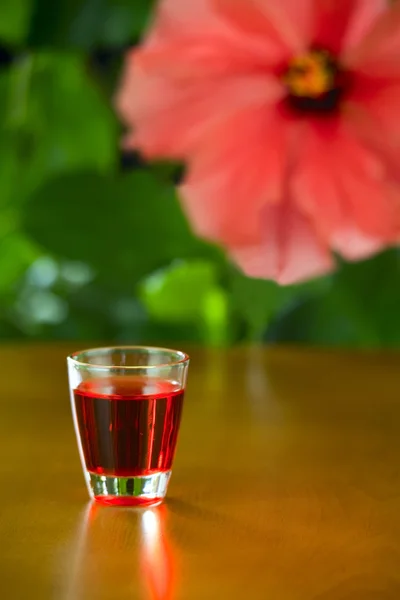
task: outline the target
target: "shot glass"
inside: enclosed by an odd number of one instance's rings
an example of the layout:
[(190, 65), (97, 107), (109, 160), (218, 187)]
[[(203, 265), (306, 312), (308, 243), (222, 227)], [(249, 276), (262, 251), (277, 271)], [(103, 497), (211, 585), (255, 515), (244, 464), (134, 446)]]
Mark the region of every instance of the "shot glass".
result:
[(147, 347), (116, 347), (86, 350), (72, 354), (67, 360), (73, 419), (84, 473), (90, 497), (105, 504), (129, 506), (148, 506), (160, 503), (165, 497), (170, 477), (179, 431), (189, 363), (189, 356), (182, 352), (168, 349)]

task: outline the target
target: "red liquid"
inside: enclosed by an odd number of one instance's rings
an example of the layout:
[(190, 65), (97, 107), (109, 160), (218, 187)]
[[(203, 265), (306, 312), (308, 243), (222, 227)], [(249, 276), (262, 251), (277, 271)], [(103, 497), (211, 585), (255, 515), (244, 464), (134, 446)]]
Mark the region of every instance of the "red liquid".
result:
[(75, 406), (83, 453), (87, 470), (98, 475), (120, 476), (125, 477), (150, 475), (155, 472), (169, 471), (172, 465), (180, 423), (184, 393), (177, 383), (154, 379), (146, 379), (133, 376), (124, 376), (88, 380), (80, 384), (74, 392)]

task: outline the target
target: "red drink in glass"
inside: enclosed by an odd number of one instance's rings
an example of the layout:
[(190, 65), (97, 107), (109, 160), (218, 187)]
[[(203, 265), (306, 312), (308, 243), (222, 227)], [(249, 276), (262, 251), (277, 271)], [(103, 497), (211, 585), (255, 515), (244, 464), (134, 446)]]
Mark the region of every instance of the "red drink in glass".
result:
[(177, 383), (159, 380), (145, 380), (133, 377), (90, 380), (82, 383), (74, 392), (75, 405), (83, 452), (87, 469), (92, 473), (127, 477), (138, 475), (148, 475), (158, 471), (169, 471), (172, 465), (180, 423), (184, 393)]
[[(73, 380), (79, 365), (70, 364), (71, 395), (74, 418), (82, 459), (90, 493), (95, 499), (109, 504), (148, 505), (161, 501), (165, 495), (171, 471), (178, 435), (183, 405), (184, 389), (188, 358), (181, 358), (185, 362), (170, 365), (160, 362), (163, 366), (158, 369), (156, 365), (142, 366), (143, 357), (141, 349), (134, 348), (129, 352), (125, 347), (123, 365), (104, 367), (90, 363), (84, 369), (75, 386)], [(126, 353), (133, 363), (141, 357), (138, 367), (126, 365)], [(180, 375), (177, 380), (160, 377), (164, 370), (168, 376)], [(159, 356), (159, 362), (167, 359)]]

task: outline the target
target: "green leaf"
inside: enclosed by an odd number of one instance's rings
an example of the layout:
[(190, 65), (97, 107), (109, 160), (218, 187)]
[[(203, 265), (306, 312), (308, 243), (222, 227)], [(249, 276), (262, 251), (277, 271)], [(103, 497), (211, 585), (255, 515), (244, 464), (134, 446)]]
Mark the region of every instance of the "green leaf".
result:
[(216, 286), (217, 278), (216, 266), (209, 262), (197, 260), (199, 261), (187, 261), (176, 263), (149, 276), (140, 284), (139, 295), (151, 317), (158, 320), (175, 323), (180, 322), (196, 322), (202, 315), (205, 299), (210, 290)]
[(147, 171), (138, 171), (129, 175), (118, 177), (106, 177), (90, 172), (61, 177), (47, 183), (33, 195), (24, 212), (23, 223), (26, 232), (49, 252), (73, 260), (83, 260), (93, 266), (99, 274), (130, 287), (141, 278), (177, 258), (205, 256), (214, 256), (214, 250), (192, 236), (175, 196), (174, 188), (163, 185)]
[(21, 277), (27, 269), (37, 257), (39, 253), (35, 245), (22, 234), (18, 232), (11, 232), (4, 236), (0, 236), (0, 295), (8, 293)]
[(142, 282), (139, 289), (139, 295), (151, 318), (159, 322), (177, 324), (196, 324), (199, 328), (202, 340), (211, 345), (225, 345), (228, 340), (229, 307), (226, 291), (218, 285), (218, 269), (217, 264), (202, 260), (176, 262), (170, 266), (153, 274)]
[(118, 139), (116, 119), (111, 109), (87, 74), (82, 57), (76, 54), (44, 53), (28, 55), (19, 61), (12, 72), (8, 118), (8, 128), (18, 133), (19, 137), (21, 160), (36, 184), (40, 182), (41, 177), (60, 172), (87, 167), (94, 167), (100, 170), (108, 170), (115, 162)]
[[(70, 38), (74, 23), (84, 9), (85, 4), (84, 0), (57, 0), (57, 2), (50, 0), (34, 0), (34, 7), (29, 34), (29, 44), (36, 46), (63, 45), (67, 45)], [(91, 35), (90, 30), (87, 34)]]
[(360, 343), (371, 346), (384, 345), (400, 346), (399, 310), (400, 302), (400, 251), (392, 249), (380, 254), (367, 261), (356, 263), (344, 263), (338, 273), (335, 287), (337, 295), (345, 313), (357, 328)]
[(135, 39), (139, 38), (148, 22), (153, 9), (157, 0), (135, 0), (135, 3), (130, 0), (107, 0), (105, 10), (107, 17), (103, 23), (103, 27), (100, 35), (100, 39), (102, 43), (113, 46), (130, 43)]
[(227, 346), (233, 341), (236, 332), (234, 327), (235, 323), (231, 318), (231, 309), (229, 301), (229, 297), (225, 289), (219, 286), (214, 286), (209, 289), (205, 295), (203, 302), (200, 324), (202, 334), (201, 339), (206, 343), (213, 346)]
[(236, 309), (247, 325), (248, 337), (254, 340), (258, 339), (277, 311), (286, 300), (286, 290), (282, 288), (270, 281), (250, 279), (239, 273), (235, 273), (232, 280), (231, 292), (233, 296), (233, 304)]
[[(18, 142), (14, 135), (8, 135), (1, 132), (0, 135), (0, 222), (9, 217), (10, 211), (15, 214), (21, 197), (21, 188), (16, 184), (21, 176), (21, 172), (18, 155)], [(4, 227), (0, 224), (0, 233)]]
[(5, 218), (1, 211), (8, 207), (12, 200), (15, 200), (16, 182), (20, 173), (18, 162), (18, 146), (16, 136), (8, 130), (8, 116), (10, 97), (11, 78), (9, 70), (0, 73), (0, 236), (2, 229), (1, 221)]
[(32, 7), (32, 0), (1, 0), (0, 5), (0, 40), (4, 43), (15, 45), (20, 44), (24, 41), (28, 31), (29, 23)]
[(268, 327), (279, 314), (284, 312), (287, 307), (298, 299), (308, 295), (316, 295), (329, 284), (329, 279), (324, 278), (299, 285), (282, 287), (272, 281), (266, 280), (252, 279), (235, 270), (231, 275), (230, 288), (232, 296), (232, 302), (234, 307), (247, 326), (247, 339), (255, 341), (260, 340)]
[(30, 33), (30, 44), (42, 46), (52, 45), (90, 50), (97, 46), (111, 46), (120, 47), (138, 38), (148, 20), (155, 2), (154, 0), (57, 0), (36, 0)]
[(389, 250), (367, 261), (351, 264), (343, 264), (333, 279), (332, 288), (320, 297), (300, 303), (275, 326), (274, 339), (279, 342), (297, 342), (322, 345), (357, 347), (400, 347), (400, 332), (398, 310), (400, 303), (400, 270), (399, 251)]

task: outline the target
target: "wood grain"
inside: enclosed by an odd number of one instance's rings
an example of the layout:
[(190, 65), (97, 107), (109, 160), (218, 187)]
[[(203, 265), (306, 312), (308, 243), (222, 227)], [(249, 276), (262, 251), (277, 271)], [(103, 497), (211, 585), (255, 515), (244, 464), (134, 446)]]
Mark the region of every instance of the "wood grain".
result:
[(277, 349), (192, 350), (192, 361), (181, 434), (168, 501), (160, 508), (143, 511), (89, 505), (78, 458), (70, 414), (64, 356), (75, 348), (59, 345), (0, 347), (2, 374), (0, 433), (2, 446), (1, 476), (0, 549), (1, 597), (13, 600), (33, 597), (42, 600), (236, 600), (398, 600), (400, 596), (400, 355), (355, 354)]

